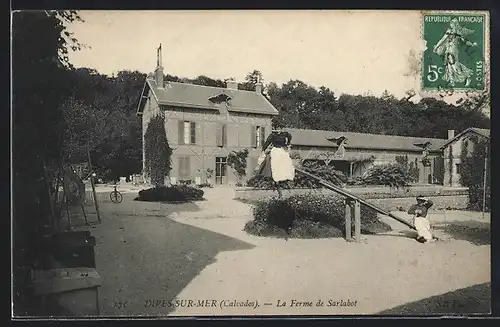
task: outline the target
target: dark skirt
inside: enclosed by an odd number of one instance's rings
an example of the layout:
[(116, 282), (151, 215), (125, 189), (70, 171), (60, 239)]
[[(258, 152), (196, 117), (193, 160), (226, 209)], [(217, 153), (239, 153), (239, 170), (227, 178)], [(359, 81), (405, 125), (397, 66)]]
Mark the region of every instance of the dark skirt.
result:
[(259, 175), (272, 178), (271, 163), (271, 158), (270, 154), (267, 154), (258, 171), (258, 173)]

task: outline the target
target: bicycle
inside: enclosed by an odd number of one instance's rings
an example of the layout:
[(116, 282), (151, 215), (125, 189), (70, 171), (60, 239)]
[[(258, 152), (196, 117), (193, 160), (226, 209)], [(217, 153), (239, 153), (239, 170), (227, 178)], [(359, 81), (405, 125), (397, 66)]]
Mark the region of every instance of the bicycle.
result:
[(114, 185), (114, 189), (110, 194), (110, 200), (114, 203), (121, 203), (123, 199), (122, 194), (118, 191), (117, 190), (117, 185)]

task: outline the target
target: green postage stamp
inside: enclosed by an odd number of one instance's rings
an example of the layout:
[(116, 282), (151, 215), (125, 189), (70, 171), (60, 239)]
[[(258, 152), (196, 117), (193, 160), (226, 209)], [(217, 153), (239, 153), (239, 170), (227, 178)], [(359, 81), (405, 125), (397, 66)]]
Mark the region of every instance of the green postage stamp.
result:
[(423, 38), (426, 44), (422, 60), (422, 74), (421, 89), (427, 91), (453, 90), (456, 91), (482, 91), (485, 87), (485, 59), (487, 18), (485, 13), (441, 13), (423, 13), (422, 26)]

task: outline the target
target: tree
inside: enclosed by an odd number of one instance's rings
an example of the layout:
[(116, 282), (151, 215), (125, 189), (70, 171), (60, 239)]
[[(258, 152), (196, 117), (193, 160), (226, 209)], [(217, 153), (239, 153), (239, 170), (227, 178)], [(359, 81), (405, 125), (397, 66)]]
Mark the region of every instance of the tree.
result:
[(244, 149), (239, 151), (234, 151), (228, 155), (227, 162), (227, 163), (235, 172), (238, 178), (238, 185), (241, 185), (241, 181), (244, 176), (246, 176), (247, 161), (248, 153), (249, 155), (249, 151), (248, 149)]
[(106, 112), (97, 110), (86, 104), (81, 100), (70, 97), (63, 102), (61, 106), (64, 122), (63, 156), (66, 162), (77, 164), (83, 162), (87, 162), (88, 151), (93, 151), (104, 144), (111, 126), (107, 124), (108, 120)]
[(145, 165), (146, 171), (150, 176), (152, 184), (156, 187), (164, 186), (165, 177), (171, 172), (171, 155), (173, 150), (170, 147), (166, 136), (164, 116), (159, 115), (152, 118), (148, 124), (144, 138), (145, 140)]
[(217, 79), (213, 79), (209, 77), (202, 75), (201, 75), (192, 80), (189, 80), (189, 83), (197, 85), (201, 85), (208, 86), (225, 88), (226, 86), (225, 82), (221, 80)]
[[(67, 125), (65, 137), (65, 153), (70, 154), (78, 149), (82, 150), (78, 156), (73, 155), (71, 161), (77, 163), (82, 160), (86, 161), (87, 149), (91, 152), (92, 164), (102, 178), (106, 180), (116, 180), (120, 177), (140, 172), (142, 168), (142, 124), (136, 113), (137, 105), (144, 84), (145, 74), (135, 71), (121, 71), (114, 77), (99, 74), (94, 71), (86, 69), (78, 69), (72, 73), (72, 98), (65, 102), (62, 107)], [(81, 147), (84, 143), (88, 147)]]
[(13, 166), (13, 208), (14, 250), (13, 256), (14, 270), (14, 315), (27, 315), (27, 308), (22, 308), (25, 281), (21, 275), (24, 267), (33, 265), (41, 256), (41, 247), (36, 241), (40, 239), (39, 226), (50, 222), (51, 203), (49, 197), (47, 184), (51, 182), (45, 179), (44, 166), (57, 165), (60, 160), (63, 129), (63, 120), (59, 105), (69, 93), (69, 71), (72, 67), (68, 59), (68, 51), (78, 50), (81, 46), (66, 29), (66, 25), (77, 20), (82, 21), (76, 11), (22, 11), (13, 13), (12, 20), (12, 73), (13, 87), (12, 110), (13, 120), (12, 124), (13, 144), (12, 152)]
[(245, 82), (239, 84), (239, 89), (241, 90), (254, 91), (255, 89), (256, 84), (260, 82), (261, 83), (263, 84), (263, 77), (262, 73), (258, 70), (252, 70), (254, 71), (248, 73), (245, 78)]
[(469, 208), (475, 210), (482, 210), (483, 194), (484, 189), (485, 161), (487, 161), (486, 183), (486, 196), (485, 201), (486, 207), (486, 211), (490, 211), (491, 205), (491, 173), (490, 175), (491, 159), (490, 144), (489, 140), (475, 136), (472, 136), (463, 142), (460, 157), (460, 181), (461, 185), (469, 188)]

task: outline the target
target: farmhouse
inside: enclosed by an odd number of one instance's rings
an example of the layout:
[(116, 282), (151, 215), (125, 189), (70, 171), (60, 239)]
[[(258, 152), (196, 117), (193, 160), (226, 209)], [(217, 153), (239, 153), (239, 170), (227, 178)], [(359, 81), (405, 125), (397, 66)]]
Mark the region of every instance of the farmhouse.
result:
[[(142, 117), (144, 151), (144, 136), (149, 120), (156, 115), (163, 115), (165, 119), (165, 127), (169, 144), (173, 149), (170, 182), (174, 184), (185, 181), (198, 184), (208, 181), (214, 184), (234, 184), (238, 181), (233, 171), (227, 167), (227, 157), (231, 152), (246, 149), (250, 150), (247, 159), (247, 177), (252, 176), (261, 152), (261, 146), (272, 130), (271, 118), (278, 114), (278, 110), (262, 94), (262, 85), (258, 83), (254, 91), (238, 90), (236, 81), (227, 81), (227, 88), (212, 87), (165, 81), (160, 52), (159, 51), (156, 71), (147, 76), (136, 113)], [(423, 184), (442, 183), (451, 172), (445, 172), (445, 164), (447, 149), (453, 149), (453, 162), (459, 164), (457, 159), (460, 147), (459, 142), (469, 133), (485, 135), (486, 131), (472, 128), (454, 137), (453, 133), (449, 130), (449, 139), (438, 139), (344, 132), (324, 131), (287, 128), (292, 136), (292, 156), (298, 159), (321, 161), (342, 171), (349, 177), (358, 177), (373, 165), (402, 161), (406, 162), (415, 175), (415, 182)], [(458, 180), (455, 164), (452, 174), (454, 186)]]
[[(480, 139), (489, 141), (490, 137), (490, 129), (468, 128), (455, 136), (453, 130), (448, 131), (448, 141), (444, 143), (441, 147), (444, 159), (444, 185), (449, 186), (460, 186), (460, 175), (461, 153), (464, 146), (467, 150), (467, 155), (471, 155), (473, 151), (475, 142), (471, 141), (474, 136)], [(478, 167), (478, 169), (483, 169), (483, 167)]]
[[(271, 118), (279, 113), (262, 94), (261, 90), (262, 86), (258, 84), (255, 91), (237, 90), (237, 82), (227, 81), (227, 88), (221, 88), (171, 82), (165, 82), (163, 68), (159, 57), (156, 72), (146, 78), (137, 113), (142, 116), (143, 132), (143, 151), (144, 149), (144, 136), (150, 117), (160, 114), (165, 116), (165, 127), (169, 144), (173, 148), (171, 178), (171, 183), (175, 184), (180, 181), (190, 181), (194, 183), (203, 183), (210, 177), (213, 184), (231, 184), (236, 182), (236, 176), (227, 166), (227, 157), (231, 152), (245, 149), (249, 150), (248, 162), (256, 163), (262, 144), (271, 132)], [(252, 172), (255, 167), (248, 165), (248, 172)]]

